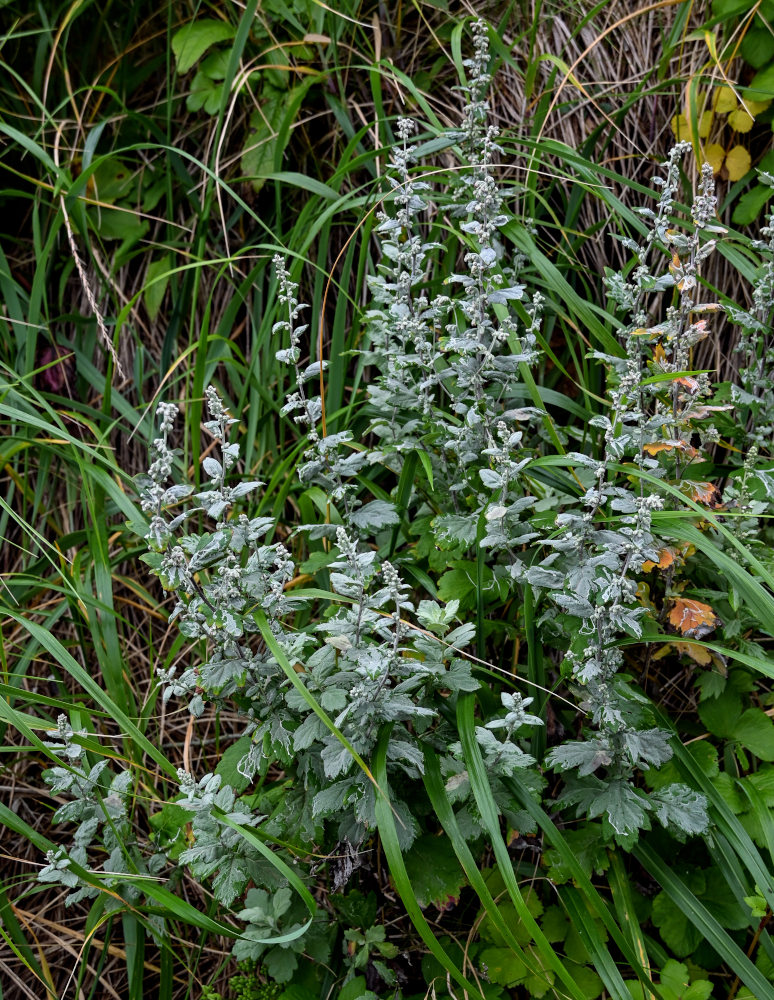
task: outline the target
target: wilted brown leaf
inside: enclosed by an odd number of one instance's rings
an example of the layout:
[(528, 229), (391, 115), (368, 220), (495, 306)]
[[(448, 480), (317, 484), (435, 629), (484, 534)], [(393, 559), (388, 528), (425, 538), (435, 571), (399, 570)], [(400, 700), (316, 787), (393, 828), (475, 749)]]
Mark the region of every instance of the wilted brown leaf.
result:
[(688, 454), (691, 458), (697, 454), (696, 449), (691, 446), (688, 442), (681, 440), (671, 439), (647, 443), (643, 446), (643, 450), (650, 455), (655, 455), (663, 451), (669, 451), (678, 450)]
[(681, 598), (675, 599), (669, 614), (669, 623), (684, 636), (700, 639), (714, 631), (721, 622), (710, 605), (693, 599)]
[(645, 561), (642, 566), (643, 572), (649, 572), (656, 568), (664, 570), (670, 567), (675, 561), (679, 553), (676, 548), (669, 546), (659, 550), (659, 560), (657, 563), (650, 560)]
[(685, 483), (688, 494), (695, 502), (701, 503), (714, 509), (723, 506), (720, 492), (717, 486), (711, 482), (699, 481)]
[(681, 543), (671, 546), (667, 546), (659, 550), (659, 562), (648, 561), (644, 562), (642, 568), (644, 572), (650, 572), (653, 568), (658, 568), (662, 570), (668, 569), (671, 565), (680, 565), (684, 564), (686, 558), (694, 553), (694, 547), (688, 543)]
[(703, 405), (691, 410), (688, 416), (692, 419), (702, 419), (711, 413), (721, 412), (733, 409), (733, 404), (728, 404), (726, 405)]
[(700, 390), (700, 385), (697, 379), (689, 376), (682, 376), (674, 379), (674, 382), (684, 388), (691, 395), (693, 395)]

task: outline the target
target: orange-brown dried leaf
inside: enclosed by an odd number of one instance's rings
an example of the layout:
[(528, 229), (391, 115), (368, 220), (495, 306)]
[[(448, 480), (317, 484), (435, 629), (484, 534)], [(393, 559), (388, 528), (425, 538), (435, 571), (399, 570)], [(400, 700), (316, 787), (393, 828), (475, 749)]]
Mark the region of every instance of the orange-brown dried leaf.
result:
[(686, 389), (686, 391), (691, 395), (693, 395), (700, 390), (700, 384), (697, 379), (689, 376), (682, 376), (673, 380), (678, 385)]
[(680, 442), (672, 441), (661, 441), (659, 442), (651, 442), (643, 445), (643, 451), (653, 456), (663, 451), (673, 450), (677, 447), (679, 447)]
[(711, 482), (699, 481), (685, 483), (688, 490), (688, 495), (696, 502), (701, 503), (714, 509), (723, 506), (721, 494), (717, 486)]
[(712, 652), (705, 647), (692, 642), (675, 642), (674, 647), (675, 651), (680, 654), (689, 656), (695, 662), (702, 666), (709, 666), (713, 661)]
[(643, 450), (650, 455), (654, 456), (663, 451), (679, 450), (691, 456), (697, 455), (696, 450), (687, 441), (671, 439), (673, 440), (665, 440), (647, 443), (643, 446)]
[(700, 639), (714, 631), (721, 622), (710, 605), (693, 599), (680, 597), (674, 600), (668, 619), (671, 626), (678, 630), (684, 636)]
[(649, 560), (643, 563), (642, 568), (644, 572), (649, 572), (653, 569), (658, 568), (663, 571), (673, 565), (680, 554), (680, 552), (676, 547), (668, 546), (659, 551), (659, 559), (658, 563)]

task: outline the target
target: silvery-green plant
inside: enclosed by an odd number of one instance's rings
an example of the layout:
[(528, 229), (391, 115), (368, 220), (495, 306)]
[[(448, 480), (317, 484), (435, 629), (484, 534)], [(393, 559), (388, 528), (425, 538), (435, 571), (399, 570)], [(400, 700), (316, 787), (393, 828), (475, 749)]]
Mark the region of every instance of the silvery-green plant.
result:
[[(100, 895), (100, 889), (93, 882), (85, 881), (73, 869), (73, 865), (95, 872), (100, 882), (111, 889), (104, 902), (106, 913), (118, 910), (126, 903), (132, 904), (142, 897), (142, 891), (137, 885), (122, 879), (123, 875), (154, 877), (166, 866), (166, 857), (150, 844), (138, 842), (136, 830), (132, 820), (134, 785), (132, 772), (127, 768), (114, 769), (108, 756), (91, 763), (80, 739), (87, 734), (83, 731), (74, 731), (65, 715), (59, 715), (54, 739), (46, 741), (46, 746), (62, 763), (44, 770), (43, 778), (52, 793), (65, 799), (54, 814), (53, 821), (57, 824), (76, 824), (72, 843), (47, 852), (45, 865), (38, 875), (40, 882), (60, 884), (72, 890), (64, 900), (68, 906)], [(163, 925), (160, 920), (153, 920), (152, 925), (159, 931)], [(99, 867), (94, 867), (100, 855), (103, 859)]]
[[(704, 325), (690, 323), (697, 269), (712, 247), (700, 241), (714, 208), (710, 174), (704, 178), (694, 206), (692, 234), (684, 239), (669, 228), (684, 145), (671, 154), (655, 212), (645, 206), (641, 214), (651, 222), (641, 244), (629, 242), (639, 261), (630, 276), (609, 274), (611, 296), (629, 315), (625, 357), (596, 355), (612, 372), (610, 413), (591, 422), (601, 431), (601, 456), (571, 455), (588, 484), (578, 506), (564, 505), (551, 538), (534, 529), (531, 516), (540, 499), (528, 471), (541, 437), (536, 432), (544, 412), (522, 405), (511, 395), (523, 366), (536, 363), (543, 297), (513, 279), (498, 231), (510, 220), (493, 175), (496, 131), (487, 121), (488, 47), (485, 31), (477, 30), (463, 129), (456, 135), (470, 156), (471, 168), (456, 187), (465, 194), (455, 207), (462, 232), (471, 240), (463, 259), (466, 269), (448, 279), (460, 292), (443, 303), (448, 315), (440, 357), (425, 364), (420, 351), (403, 349), (402, 371), (417, 369), (414, 382), (433, 390), (413, 412), (404, 410), (400, 425), (418, 429), (429, 406), (432, 426), (418, 444), (431, 454), (435, 488), (445, 484), (454, 507), (431, 519), (436, 538), (466, 549), (485, 549), (493, 578), (546, 590), (559, 609), (559, 619), (582, 621), (565, 659), (579, 688), (580, 703), (598, 735), (553, 749), (547, 761), (564, 771), (576, 771), (590, 794), (585, 801), (578, 786), (568, 790), (566, 798), (604, 814), (612, 834), (627, 838), (647, 824), (654, 804), (631, 782), (638, 768), (658, 767), (673, 755), (666, 734), (653, 725), (647, 702), (622, 680), (623, 655), (617, 643), (622, 636), (641, 636), (645, 607), (638, 601), (636, 579), (645, 561), (658, 558), (651, 513), (664, 507), (663, 497), (632, 489), (612, 469), (629, 456), (652, 475), (666, 474), (643, 448), (662, 432), (667, 405), (649, 389), (640, 326), (647, 322), (646, 296), (680, 285), (681, 306), (667, 309), (663, 372), (676, 372), (687, 367), (689, 349), (704, 333)], [(695, 833), (707, 827), (701, 798), (682, 785), (671, 789), (669, 823), (683, 816), (682, 832)], [(669, 434), (682, 434), (707, 387), (699, 383), (690, 396), (672, 389)], [(400, 257), (391, 250), (384, 264), (379, 290), (400, 288)], [(653, 270), (668, 243), (680, 245), (679, 273), (654, 274)], [(399, 205), (392, 223), (381, 221), (391, 240), (410, 239), (408, 216)], [(390, 365), (370, 394), (379, 405), (395, 384)], [(379, 332), (390, 327), (390, 307), (369, 313)], [(519, 318), (507, 308), (516, 301), (524, 306)], [(659, 807), (655, 815), (667, 822), (667, 808)], [(489, 744), (495, 737), (483, 728), (483, 737)]]
[[(159, 407), (161, 436), (153, 442), (153, 460), (148, 476), (138, 480), (142, 508), (152, 514), (146, 537), (151, 552), (144, 559), (158, 576), (165, 590), (176, 595), (177, 600), (171, 616), (187, 639), (203, 641), (207, 650), (204, 663), (193, 664), (177, 678), (173, 667), (162, 675), (166, 697), (188, 695), (191, 713), (201, 715), (205, 697), (223, 703), (237, 691), (264, 691), (266, 700), (272, 701), (272, 670), (265, 655), (250, 646), (248, 639), (258, 628), (245, 611), (252, 603), (261, 607), (272, 621), (295, 606), (293, 600), (285, 595), (284, 586), (292, 578), (294, 567), (288, 551), (279, 543), (265, 545), (262, 540), (273, 525), (271, 518), (250, 518), (243, 514), (231, 517), (235, 505), (261, 485), (254, 481), (228, 482), (239, 457), (239, 445), (229, 441), (229, 429), (235, 423), (212, 386), (206, 392), (210, 420), (203, 425), (212, 438), (217, 454), (204, 457), (201, 468), (210, 483), (196, 494), (190, 486), (167, 485), (175, 457), (168, 440), (178, 408), (162, 402)], [(179, 532), (199, 514), (214, 522), (213, 530)], [(194, 507), (175, 513), (180, 503), (193, 495)]]
[[(668, 471), (654, 456), (663, 451), (674, 455), (679, 477), (681, 456), (694, 451), (688, 442), (697, 397), (708, 394), (708, 387), (681, 373), (688, 369), (690, 348), (706, 334), (704, 321), (693, 322), (698, 267), (715, 245), (701, 240), (715, 209), (711, 169), (705, 168), (692, 212), (692, 228), (686, 236), (668, 227), (684, 145), (671, 153), (656, 212), (644, 211), (651, 224), (643, 243), (628, 242), (638, 261), (628, 281), (621, 273), (607, 276), (612, 299), (629, 315), (625, 333), (626, 358), (595, 355), (610, 366), (612, 377), (610, 413), (593, 421), (603, 432), (603, 452), (598, 463), (578, 455), (580, 465), (590, 470), (593, 480), (582, 499), (582, 511), (561, 513), (556, 520), (562, 536), (545, 541), (560, 556), (547, 573), (560, 575), (549, 580), (544, 567), (532, 571), (531, 580), (553, 586), (555, 603), (580, 620), (582, 641), (569, 651), (568, 663), (582, 691), (581, 702), (598, 731), (594, 737), (551, 749), (547, 761), (564, 771), (577, 770), (577, 777), (568, 786), (563, 798), (591, 816), (604, 814), (618, 836), (630, 836), (649, 823), (648, 812), (685, 833), (702, 832), (708, 824), (702, 798), (685, 785), (671, 785), (657, 802), (634, 787), (630, 780), (636, 768), (658, 767), (672, 757), (668, 733), (648, 725), (649, 713), (641, 698), (618, 678), (625, 661), (616, 640), (623, 634), (641, 636), (645, 607), (638, 599), (637, 578), (644, 563), (659, 560), (659, 543), (653, 532), (652, 514), (665, 506), (665, 499), (639, 476), (634, 490), (614, 469), (627, 458), (652, 477), (663, 477)], [(647, 327), (646, 296), (668, 291), (675, 286), (680, 290), (679, 306), (668, 305), (663, 315)], [(664, 383), (650, 381), (641, 343), (645, 337), (659, 340), (659, 353), (651, 368), (666, 376)], [(669, 269), (660, 273), (653, 252), (673, 255)]]
[[(206, 391), (208, 448), (201, 469), (204, 487), (176, 482), (175, 404), (161, 403), (149, 474), (138, 481), (150, 568), (174, 602), (172, 618), (197, 652), (185, 669), (160, 672), (165, 699), (183, 699), (193, 714), (228, 708), (238, 737), (237, 791), (222, 774), (179, 774), (179, 806), (190, 814), (191, 842), (175, 860), (211, 886), (223, 905), (244, 904), (238, 956), (261, 960), (276, 979), (288, 979), (303, 949), (325, 962), (330, 943), (319, 927), (302, 936), (305, 916), (274, 869), (230, 823), (284, 844), (318, 845), (351, 858), (375, 829), (376, 790), (351, 751), (368, 761), (385, 738), (387, 774), (400, 845), (407, 850), (421, 830), (427, 806), (421, 783), (426, 749), (436, 752), (459, 827), (471, 844), (486, 834), (452, 716), (457, 697), (478, 690), (467, 653), (478, 634), (462, 595), (436, 596), (436, 579), (411, 573), (420, 555), (443, 582), (452, 559), (473, 573), (481, 602), (522, 604), (529, 587), (542, 609), (536, 632), (577, 697), (584, 731), (536, 760), (526, 743), (546, 721), (516, 677), (483, 714), (474, 730), (497, 806), (511, 828), (530, 833), (536, 824), (516, 799), (509, 780), (516, 773), (537, 798), (549, 784), (541, 769), (547, 764), (561, 774), (559, 804), (588, 817), (603, 816), (605, 838), (629, 842), (655, 819), (679, 836), (704, 832), (708, 823), (703, 797), (676, 782), (647, 794), (639, 773), (671, 759), (669, 736), (656, 725), (650, 703), (628, 676), (621, 641), (641, 637), (649, 612), (637, 591), (643, 565), (659, 559), (658, 514), (687, 482), (691, 463), (715, 440), (709, 379), (689, 374), (692, 348), (707, 335), (706, 320), (718, 307), (699, 301), (700, 267), (714, 246), (712, 175), (704, 170), (688, 221), (675, 222), (683, 145), (671, 153), (651, 206), (638, 210), (647, 226), (640, 239), (624, 238), (635, 260), (628, 271), (606, 275), (610, 301), (621, 317), (622, 352), (592, 356), (608, 371), (608, 403), (585, 431), (594, 439), (585, 452), (555, 453), (576, 431), (548, 433), (549, 417), (525, 389), (525, 379), (539, 367), (547, 304), (523, 255), (509, 250), (506, 228), (518, 225), (496, 180), (497, 135), (488, 114), (489, 58), (487, 32), (477, 23), (462, 127), (446, 137), (461, 146), (468, 162), (452, 184), (432, 186), (422, 170), (414, 123), (402, 117), (376, 231), (382, 255), (364, 316), (369, 434), (325, 433), (318, 384), (325, 362), (306, 358), (310, 338), (298, 287), (280, 256), (274, 262), (280, 317), (273, 332), (292, 385), (281, 412), (305, 438), (299, 483), (323, 492), (331, 516), (296, 529), (283, 543), (267, 541), (275, 521), (249, 514), (260, 483), (241, 478), (238, 421), (212, 385)], [(443, 288), (435, 278), (444, 248), (430, 236), (436, 203), (456, 222), (463, 250)], [(60, 790), (82, 802), (87, 823), (108, 777), (83, 770), (54, 776)], [(325, 608), (291, 586), (312, 543), (331, 584)], [(574, 470), (558, 487), (540, 479), (538, 458), (556, 457)], [(44, 877), (72, 882), (65, 856), (54, 856)], [(395, 486), (411, 461), (415, 470), (406, 499)], [(284, 775), (281, 800), (266, 787), (273, 768)], [(764, 267), (757, 294), (763, 310), (772, 275)], [(81, 755), (63, 738), (61, 755), (78, 769)], [(389, 488), (370, 494), (366, 473)], [(292, 682), (282, 661), (294, 670), (305, 692)], [(263, 940), (279, 934), (287, 940), (267, 947)], [(418, 542), (401, 547), (400, 535)]]
[[(250, 783), (277, 763), (295, 776), (279, 810), (259, 795), (249, 806), (215, 773), (199, 777), (180, 771), (180, 807), (191, 813), (191, 844), (176, 859), (200, 879), (210, 879), (218, 901), (230, 906), (252, 882), (254, 894), (278, 886), (273, 869), (230, 824), (254, 828), (283, 841), (325, 842), (327, 827), (342, 844), (358, 846), (375, 826), (375, 793), (371, 781), (356, 765), (349, 747), (368, 758), (387, 725), (391, 728), (387, 748), (388, 774), (404, 782), (419, 780), (424, 765), (421, 741), (438, 718), (440, 706), (448, 695), (477, 688), (468, 664), (456, 651), (470, 642), (470, 626), (453, 627), (456, 608), (424, 600), (416, 609), (396, 568), (361, 541), (370, 533), (393, 523), (390, 505), (378, 500), (363, 505), (354, 496), (347, 502), (349, 474), (337, 450), (317, 447), (323, 440), (310, 425), (315, 406), (300, 389), (291, 399), (312, 432), (304, 467), (314, 483), (328, 487), (330, 502), (340, 501), (348, 520), (328, 533), (336, 544), (328, 567), (334, 592), (344, 599), (338, 611), (300, 632), (292, 628), (293, 615), (307, 600), (287, 588), (296, 566), (287, 546), (263, 542), (272, 521), (243, 514), (238, 508), (260, 484), (238, 480), (238, 444), (228, 438), (235, 421), (212, 386), (205, 393), (210, 419), (205, 425), (218, 452), (202, 461), (209, 485), (197, 492), (168, 485), (175, 458), (170, 444), (175, 408), (159, 406), (161, 433), (154, 443), (151, 473), (139, 481), (142, 504), (151, 517), (145, 535), (151, 552), (144, 558), (176, 602), (171, 616), (185, 636), (200, 644), (204, 656), (177, 677), (173, 669), (159, 673), (165, 697), (185, 697), (193, 715), (201, 714), (207, 702), (242, 717), (244, 750), (237, 770)], [(281, 975), (291, 975), (296, 956), (313, 938), (293, 946), (294, 908), (271, 914), (286, 921), (287, 945), (269, 952), (256, 942), (269, 925), (252, 904), (241, 914), (251, 925), (237, 950), (240, 957), (262, 957)], [(291, 683), (265, 642), (259, 640), (258, 608), (286, 658), (302, 665), (304, 688), (331, 717), (338, 733), (331, 732)], [(401, 844), (408, 849), (419, 829), (409, 805), (395, 798)], [(293, 314), (296, 291), (280, 266), (277, 280)], [(404, 619), (408, 614), (423, 627), (408, 629)]]

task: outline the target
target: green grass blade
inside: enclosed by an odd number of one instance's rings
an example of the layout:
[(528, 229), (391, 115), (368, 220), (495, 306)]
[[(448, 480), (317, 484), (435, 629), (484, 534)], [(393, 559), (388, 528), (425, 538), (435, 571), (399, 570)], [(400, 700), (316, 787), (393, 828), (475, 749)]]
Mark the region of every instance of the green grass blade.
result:
[(728, 933), (666, 863), (645, 843), (641, 841), (634, 848), (633, 853), (647, 871), (651, 874), (684, 915), (697, 929), (746, 986), (750, 989), (757, 1000), (774, 1000), (774, 985), (767, 980), (749, 958), (736, 944)]
[(370, 768), (348, 740), (314, 698), (303, 683), (274, 637), (265, 614), (261, 608), (254, 611), (257, 623), (266, 644), (285, 674), (307, 704), (315, 714), (347, 750), (366, 776), (372, 783), (376, 783)]
[(500, 831), (498, 810), (492, 793), (483, 759), (475, 737), (474, 709), (475, 699), (471, 694), (459, 697), (457, 708), (457, 723), (471, 785), (483, 824), (490, 838), (498, 868), (521, 920), (530, 932), (540, 955), (546, 966), (554, 972), (568, 990), (567, 994), (577, 1000), (585, 1000), (585, 995), (554, 950), (527, 907), (520, 890), (513, 870), (512, 863)]
[(12, 609), (5, 607), (2, 612), (23, 627), (38, 643), (52, 655), (63, 669), (70, 674), (93, 699), (96, 704), (107, 710), (121, 728), (123, 732), (136, 746), (156, 763), (169, 776), (176, 778), (176, 768), (155, 745), (144, 735), (127, 715), (77, 662), (57, 638), (41, 626)]
[(380, 738), (374, 760), (374, 768), (379, 789), (376, 799), (376, 819), (382, 846), (388, 863), (391, 875), (404, 906), (414, 926), (431, 953), (454, 980), (474, 997), (482, 996), (480, 990), (467, 979), (450, 958), (430, 927), (417, 900), (406, 869), (399, 843), (394, 816), (387, 793), (388, 789), (386, 761), (387, 746), (389, 741), (389, 728), (385, 728)]
[(530, 960), (506, 923), (489, 890), (473, 855), (459, 828), (454, 812), (445, 792), (437, 756), (430, 748), (426, 748), (424, 783), (431, 803), (438, 819), (450, 840), (470, 884), (475, 891), (487, 915), (514, 953), (520, 957), (526, 966), (530, 968)]

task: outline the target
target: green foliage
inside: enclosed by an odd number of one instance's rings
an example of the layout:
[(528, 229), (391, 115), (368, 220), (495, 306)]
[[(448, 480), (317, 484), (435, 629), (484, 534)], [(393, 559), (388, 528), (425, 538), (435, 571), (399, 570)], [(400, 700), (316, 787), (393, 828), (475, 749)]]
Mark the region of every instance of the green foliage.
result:
[[(301, 1), (177, 12), (128, 59), (108, 11), (103, 19), (117, 73), (107, 78), (72, 65), (88, 3), (9, 43), (35, 52), (32, 91), (9, 75), (3, 161), (30, 210), (30, 252), (0, 258), (3, 455), (10, 490), (0, 513), (10, 558), (3, 579), (2, 727), (25, 782), (52, 795), (47, 826), (25, 802), (0, 807), (0, 821), (40, 865), (0, 891), (3, 943), (49, 995), (62, 987), (27, 928), (32, 900), (68, 899), (67, 921), (84, 940), (76, 987), (94, 992), (104, 962), (121, 956), (127, 997), (170, 996), (185, 975), (190, 996), (247, 1000), (449, 996), (677, 997), (771, 997), (772, 792), (770, 512), (772, 231), (755, 243), (723, 233), (708, 171), (690, 197), (691, 160), (678, 148), (649, 190), (591, 162), (588, 152), (520, 135), (517, 183), (500, 184), (514, 139), (491, 128), (492, 75), (519, 62), (480, 21), (470, 29), (423, 5), (441, 69), (407, 74), (399, 22), (378, 36), (364, 8), (335, 12)], [(619, 247), (603, 275), (579, 264), (596, 235), (583, 216), (598, 201), (618, 229)], [(425, 93), (447, 80), (446, 50), (455, 62), (467, 108), (456, 129), (439, 122)], [(698, 358), (721, 311), (739, 349), (723, 386)], [(530, 41), (534, 137), (540, 133), (555, 69), (539, 84), (546, 61)], [(740, 269), (717, 292), (705, 274), (714, 253)], [(737, 204), (753, 222), (764, 206), (765, 175)], [(766, 47), (751, 19), (742, 54), (754, 64)], [(735, 25), (753, 10), (729, 5), (712, 13)], [(98, 298), (82, 292), (79, 247)], [(242, 964), (234, 976), (220, 958), (230, 946)], [(131, 482), (147, 442), (152, 469)], [(764, 64), (750, 85), (766, 87)]]
[(458, 903), (462, 887), (466, 884), (466, 880), (451, 844), (448, 838), (426, 835), (419, 838), (412, 846), (405, 858), (406, 870), (417, 899), (421, 907), (425, 908), (432, 905), (442, 911)]
[(236, 973), (230, 976), (228, 980), (228, 990), (226, 996), (209, 985), (202, 986), (201, 1000), (278, 1000), (283, 994), (283, 989), (280, 984), (272, 982), (265, 982), (259, 977), (258, 967), (254, 961), (246, 960), (238, 964)]
[[(691, 976), (686, 965), (670, 959), (661, 971), (659, 983), (660, 995), (666, 1000), (708, 1000), (712, 992), (712, 983), (706, 979)], [(629, 985), (632, 997), (636, 1000), (644, 1000), (645, 994), (641, 983), (631, 981)]]

